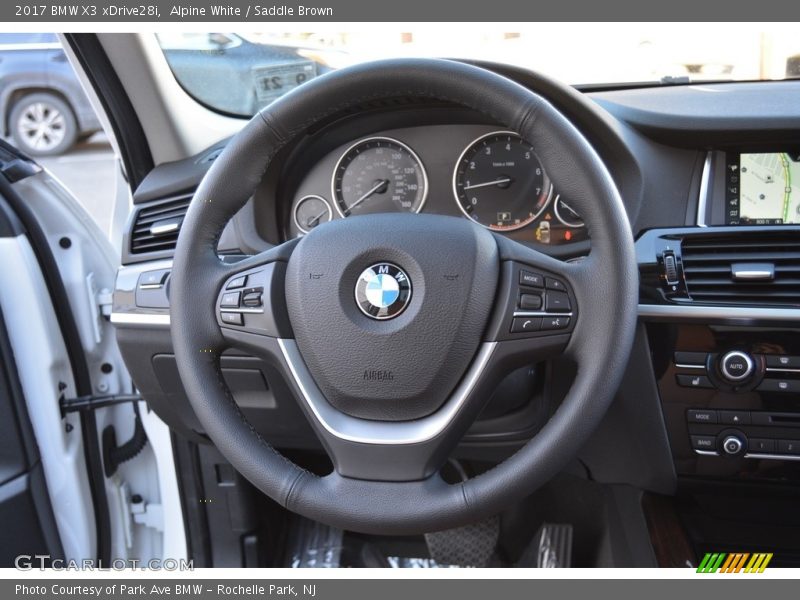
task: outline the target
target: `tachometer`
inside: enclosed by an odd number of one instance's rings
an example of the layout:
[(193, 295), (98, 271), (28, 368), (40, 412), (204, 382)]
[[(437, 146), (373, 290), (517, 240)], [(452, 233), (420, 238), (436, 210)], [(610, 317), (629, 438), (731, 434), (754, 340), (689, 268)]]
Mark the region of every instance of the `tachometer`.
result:
[(550, 199), (551, 187), (533, 147), (513, 132), (499, 131), (484, 135), (472, 142), (462, 153), (454, 168), (453, 187), (456, 200), (463, 213), (477, 223), (492, 230), (505, 231), (519, 229), (533, 222), (545, 209)]
[(419, 212), (425, 203), (427, 192), (427, 176), (421, 160), (408, 146), (397, 140), (384, 137), (374, 137), (359, 141), (348, 148), (339, 159), (335, 167), (332, 179), (332, 193), (336, 209), (344, 217), (357, 214), (406, 211)]

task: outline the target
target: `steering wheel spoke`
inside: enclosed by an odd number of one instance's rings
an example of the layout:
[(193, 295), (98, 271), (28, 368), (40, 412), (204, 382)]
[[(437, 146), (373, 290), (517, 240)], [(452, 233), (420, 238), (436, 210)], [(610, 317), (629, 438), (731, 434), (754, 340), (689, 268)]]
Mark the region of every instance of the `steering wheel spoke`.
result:
[(497, 342), (508, 356), (518, 355), (525, 365), (563, 354), (570, 349), (569, 342), (580, 321), (578, 291), (583, 288), (583, 266), (579, 263), (562, 262), (523, 245), (499, 236), (497, 238), (501, 259), (501, 274), (496, 301), (495, 313), (487, 329), (486, 340)]

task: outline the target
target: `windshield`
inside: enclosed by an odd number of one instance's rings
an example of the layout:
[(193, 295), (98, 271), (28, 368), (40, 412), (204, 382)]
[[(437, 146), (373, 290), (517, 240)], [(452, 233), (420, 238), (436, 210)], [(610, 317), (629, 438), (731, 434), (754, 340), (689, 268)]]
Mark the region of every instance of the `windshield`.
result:
[(495, 31), (455, 25), (389, 31), (385, 26), (353, 31), (306, 33), (159, 33), (158, 40), (176, 79), (192, 97), (211, 108), (235, 116), (248, 117), (283, 94), (328, 71), (371, 60), (394, 57), (444, 57), (497, 62), (529, 68), (574, 85), (684, 84), (701, 81), (766, 80), (800, 77), (800, 38), (797, 24), (738, 24), (712, 23), (694, 24), (532, 23)]

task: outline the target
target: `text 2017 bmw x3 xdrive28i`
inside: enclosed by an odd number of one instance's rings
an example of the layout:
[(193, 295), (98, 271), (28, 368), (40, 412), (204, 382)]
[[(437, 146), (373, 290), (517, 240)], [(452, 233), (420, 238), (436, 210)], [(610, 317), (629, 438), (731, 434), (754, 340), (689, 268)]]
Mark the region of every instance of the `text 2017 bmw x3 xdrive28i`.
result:
[[(685, 38), (621, 24), (611, 43), (605, 30), (596, 56), (531, 52), (542, 32), (435, 38), (429, 31), (378, 35), (78, 34), (58, 37), (93, 105), (103, 110), (121, 178), (109, 231), (100, 232), (76, 200), (31, 159), (6, 143), (0, 150), (0, 365), (0, 508), (2, 564), (28, 568), (33, 555), (47, 563), (225, 566), (695, 566), (706, 552), (768, 552), (774, 565), (797, 565), (800, 434), (800, 101), (800, 83), (790, 81), (692, 82), (702, 58), (686, 58)], [(727, 79), (770, 79), (784, 76), (791, 32), (754, 26), (712, 41)], [(576, 24), (552, 32), (562, 44), (599, 33)], [(750, 36), (772, 39), (774, 70), (755, 42), (747, 60), (741, 58)], [(436, 53), (462, 59), (402, 58)]]

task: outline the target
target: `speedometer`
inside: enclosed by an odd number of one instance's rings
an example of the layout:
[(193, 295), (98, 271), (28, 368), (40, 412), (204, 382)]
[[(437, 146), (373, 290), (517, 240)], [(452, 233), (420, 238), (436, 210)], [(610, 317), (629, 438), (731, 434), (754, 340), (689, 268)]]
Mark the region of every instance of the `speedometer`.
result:
[(395, 139), (383, 137), (374, 137), (359, 141), (348, 148), (339, 159), (335, 167), (332, 179), (332, 194), (336, 208), (342, 217), (359, 214), (390, 212), (419, 212), (423, 207), (427, 194), (427, 175), (420, 159), (408, 146)]
[(477, 223), (492, 230), (507, 231), (522, 228), (534, 221), (545, 209), (550, 199), (551, 189), (550, 183), (532, 146), (514, 132), (500, 131), (484, 135), (472, 142), (462, 153), (456, 164), (453, 177), (453, 189), (457, 203), (464, 214)]

